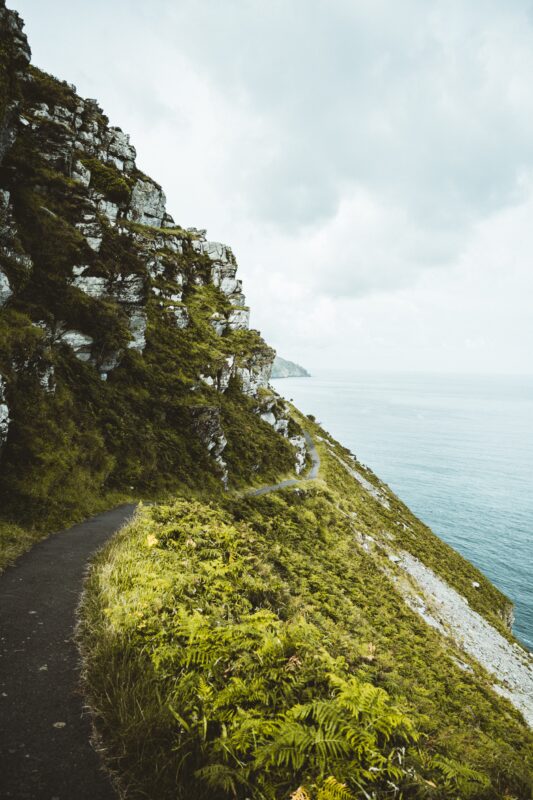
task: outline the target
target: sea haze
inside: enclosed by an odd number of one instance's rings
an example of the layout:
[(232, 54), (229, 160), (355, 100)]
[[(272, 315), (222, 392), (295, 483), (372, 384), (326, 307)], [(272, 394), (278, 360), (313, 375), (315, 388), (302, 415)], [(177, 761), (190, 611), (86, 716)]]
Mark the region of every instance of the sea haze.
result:
[(314, 414), (327, 430), (357, 455), (358, 459), (374, 470), (412, 510), (440, 536), (478, 567), (514, 602), (516, 618), (514, 633), (533, 651), (533, 377), (493, 377), (405, 375), (319, 371), (311, 378), (291, 378), (272, 381), (274, 388), (305, 412)]

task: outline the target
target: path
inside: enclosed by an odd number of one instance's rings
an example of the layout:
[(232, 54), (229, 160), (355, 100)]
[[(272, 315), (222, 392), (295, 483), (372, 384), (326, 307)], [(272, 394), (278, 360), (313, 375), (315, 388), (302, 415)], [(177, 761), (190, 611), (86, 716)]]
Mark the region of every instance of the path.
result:
[(320, 458), (312, 438), (308, 432), (304, 430), (304, 435), (311, 458), (312, 464), (308, 474), (302, 478), (294, 479), (288, 479), (275, 484), (263, 487), (246, 492), (247, 496), (259, 496), (267, 494), (293, 486), (299, 485), (306, 481), (313, 480), (318, 477), (320, 466)]
[[(90, 744), (90, 721), (85, 713), (79, 682), (79, 655), (73, 638), (77, 609), (88, 559), (118, 530), (133, 513), (135, 505), (125, 505), (52, 536), (36, 545), (0, 577), (0, 798), (22, 800), (113, 800), (116, 796), (107, 777), (101, 770), (99, 757)], [(320, 459), (311, 436), (304, 432), (312, 464), (307, 476), (252, 490), (249, 494), (258, 496), (316, 479), (320, 469)]]
[(133, 513), (134, 505), (123, 505), (50, 537), (36, 545), (0, 576), (0, 798), (23, 800), (113, 800), (115, 794), (100, 767), (98, 756), (90, 744), (90, 722), (84, 710), (79, 684), (79, 658), (73, 635), (83, 578), (88, 560), (124, 523)]

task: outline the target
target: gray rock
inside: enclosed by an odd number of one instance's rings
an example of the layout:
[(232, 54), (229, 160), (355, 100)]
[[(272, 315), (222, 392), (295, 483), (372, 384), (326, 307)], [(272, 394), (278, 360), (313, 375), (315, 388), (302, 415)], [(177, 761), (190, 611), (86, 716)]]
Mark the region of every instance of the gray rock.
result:
[(143, 276), (135, 274), (129, 274), (121, 277), (113, 286), (112, 293), (118, 302), (125, 304), (137, 305), (142, 303), (144, 292), (144, 281)]
[(307, 451), (305, 439), (303, 436), (294, 436), (289, 439), (290, 444), (295, 448), (295, 468), (296, 474), (301, 474), (305, 466), (307, 455)]
[(130, 136), (117, 128), (111, 128), (108, 133), (108, 160), (111, 160), (120, 170), (129, 171), (133, 168), (136, 157), (136, 150), (130, 143)]
[(141, 309), (132, 311), (129, 318), (129, 326), (132, 337), (131, 341), (128, 344), (128, 348), (141, 352), (143, 351), (146, 345), (146, 333), (147, 321), (145, 312)]
[(41, 386), (46, 393), (53, 394), (56, 388), (55, 375), (55, 371), (53, 365), (47, 365), (42, 371), (39, 376), (39, 382)]
[(221, 336), (227, 330), (228, 326), (227, 320), (224, 315), (216, 311), (209, 319), (210, 324), (214, 329), (217, 335)]
[(91, 180), (91, 173), (89, 169), (83, 165), (81, 161), (77, 160), (74, 165), (72, 171), (71, 177), (78, 182), (83, 186), (87, 188), (89, 187)]
[(92, 353), (93, 338), (88, 335), (76, 330), (67, 330), (58, 337), (60, 341), (68, 345), (73, 350), (76, 357), (81, 361), (85, 362), (90, 361)]
[(102, 277), (88, 276), (80, 275), (79, 277), (75, 277), (72, 283), (73, 286), (79, 289), (89, 296), (95, 298), (101, 298), (105, 296), (107, 292), (107, 280)]
[(76, 224), (76, 227), (85, 238), (90, 248), (95, 252), (99, 252), (102, 243), (103, 235), (101, 226), (94, 215), (85, 214), (84, 217), (84, 221)]
[(245, 395), (253, 397), (256, 396), (259, 390), (268, 386), (271, 368), (270, 364), (264, 363), (256, 363), (253, 357), (250, 364), (246, 366), (239, 366), (235, 371), (242, 383), (242, 390)]
[(155, 184), (150, 181), (139, 179), (136, 183), (133, 189), (129, 209), (127, 213), (127, 218), (134, 222), (160, 228), (165, 214), (165, 204), (166, 200), (163, 191)]
[(106, 217), (112, 227), (116, 225), (119, 210), (118, 205), (104, 198), (102, 198), (97, 201), (97, 208), (99, 213)]
[(248, 308), (236, 308), (228, 314), (227, 322), (229, 330), (247, 330), (249, 326), (249, 320), (250, 312)]
[(178, 306), (174, 305), (167, 306), (167, 311), (173, 314), (178, 328), (183, 329), (188, 326), (190, 321), (189, 314), (187, 307), (182, 305)]
[(219, 371), (217, 377), (217, 388), (219, 392), (224, 393), (227, 389), (234, 371), (235, 356), (230, 356), (225, 359), (224, 364)]
[(227, 466), (222, 456), (227, 443), (221, 423), (220, 414), (220, 408), (213, 406), (201, 406), (191, 409), (193, 421), (193, 427), (199, 439), (205, 446), (208, 452), (217, 464), (221, 473), (221, 480), (225, 488), (227, 488), (228, 480), (228, 475)]
[(2, 376), (0, 376), (0, 449), (6, 441), (10, 423), (9, 410), (5, 394), (6, 385)]
[(9, 300), (13, 293), (8, 279), (4, 272), (0, 270), (0, 308)]

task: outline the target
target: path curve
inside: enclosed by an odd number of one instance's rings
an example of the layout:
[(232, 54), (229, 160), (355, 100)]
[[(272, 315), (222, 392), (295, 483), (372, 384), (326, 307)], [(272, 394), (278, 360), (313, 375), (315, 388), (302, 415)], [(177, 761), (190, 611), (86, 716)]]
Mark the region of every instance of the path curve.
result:
[(116, 796), (106, 775), (101, 771), (99, 757), (90, 744), (90, 722), (84, 708), (79, 681), (79, 656), (73, 637), (79, 600), (88, 559), (132, 516), (135, 505), (123, 505), (39, 542), (0, 576), (0, 797), (21, 800), (113, 800)]
[(320, 457), (313, 440), (308, 432), (304, 430), (304, 435), (311, 459), (311, 467), (307, 475), (301, 478), (288, 479), (275, 484), (262, 487), (245, 492), (247, 496), (259, 496), (267, 494), (290, 487), (300, 485), (307, 481), (317, 479), (320, 467)]

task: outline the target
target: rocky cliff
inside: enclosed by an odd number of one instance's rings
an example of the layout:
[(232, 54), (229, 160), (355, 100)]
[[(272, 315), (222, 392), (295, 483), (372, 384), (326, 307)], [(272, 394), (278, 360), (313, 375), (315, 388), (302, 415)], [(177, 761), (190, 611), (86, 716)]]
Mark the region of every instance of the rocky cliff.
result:
[(310, 377), (309, 371), (294, 362), (284, 359), (277, 355), (276, 356), (273, 363), (271, 377), (274, 378), (299, 377)]
[(137, 168), (135, 150), (124, 132), (111, 126), (96, 101), (80, 98), (74, 87), (32, 67), (20, 18), (0, 1), (0, 537), (28, 533), (12, 521), (50, 528), (123, 494), (152, 500), (97, 558), (88, 581), (80, 627), (87, 694), (109, 760), (129, 798), (341, 800), (400, 798), (496, 800), (529, 799), (533, 785), (532, 707), (533, 662), (508, 631), (510, 602), (479, 572), (417, 520), (393, 492), (315, 422), (284, 403), (268, 386), (275, 352), (252, 330), (234, 255), (226, 245), (208, 241), (204, 230), (182, 228), (169, 216), (161, 186)]
[[(249, 313), (231, 248), (207, 239), (205, 230), (179, 228), (167, 211), (163, 188), (137, 168), (135, 149), (122, 129), (111, 126), (95, 100), (81, 98), (74, 87), (33, 68), (20, 17), (1, 2), (2, 64), (0, 95), (0, 493), (4, 507), (32, 517), (43, 513), (43, 508), (74, 506), (84, 497), (111, 487), (147, 491), (198, 481), (227, 484), (291, 469), (300, 445), (294, 423), (290, 425), (283, 403), (267, 389), (274, 353), (249, 325)], [(247, 440), (246, 453), (239, 442)]]

